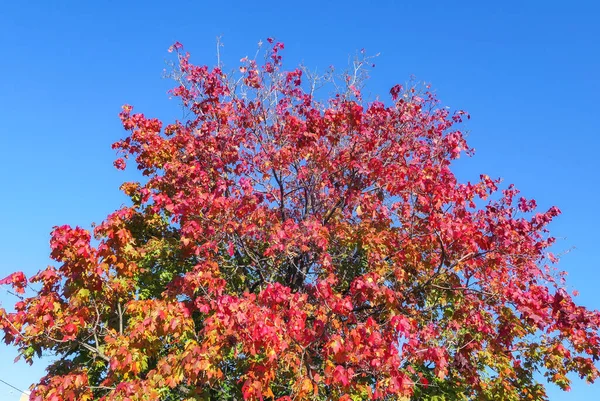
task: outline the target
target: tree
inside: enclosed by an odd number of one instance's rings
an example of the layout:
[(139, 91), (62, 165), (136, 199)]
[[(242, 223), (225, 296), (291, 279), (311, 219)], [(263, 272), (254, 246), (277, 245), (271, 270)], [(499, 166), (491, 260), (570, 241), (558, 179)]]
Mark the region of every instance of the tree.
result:
[[(129, 136), (113, 145), (122, 155), (114, 164), (121, 170), (131, 158), (145, 177), (143, 182), (125, 182), (121, 188), (131, 199), (131, 205), (120, 208), (90, 232), (78, 227), (54, 227), (51, 238), (52, 258), (58, 263), (29, 278), (19, 271), (3, 279), (20, 297), (13, 312), (0, 311), (5, 341), (17, 347), (27, 362), (46, 351), (58, 357), (32, 393), (33, 400), (234, 400), (291, 399), (537, 400), (547, 398), (538, 373), (567, 390), (571, 371), (591, 382), (598, 378), (600, 313), (577, 305), (567, 291), (549, 248), (554, 242), (546, 227), (560, 211), (555, 207), (536, 213), (536, 202), (519, 196), (513, 185), (499, 191), (499, 181), (484, 175), (476, 182), (459, 183), (451, 170), (452, 161), (470, 150), (457, 126), (469, 115), (461, 111), (452, 114), (426, 89), (392, 87), (390, 102), (363, 102), (360, 91), (368, 58), (359, 58), (341, 80), (332, 74), (317, 79), (302, 69), (283, 70), (281, 59), (282, 44), (269, 39), (264, 61), (242, 58), (239, 74), (225, 74), (220, 67), (194, 66), (178, 42), (171, 48), (178, 60), (174, 75), (179, 84), (170, 92), (181, 100), (188, 118), (166, 125), (124, 106), (120, 118)], [(320, 85), (333, 85), (338, 92), (320, 103), (315, 91)]]

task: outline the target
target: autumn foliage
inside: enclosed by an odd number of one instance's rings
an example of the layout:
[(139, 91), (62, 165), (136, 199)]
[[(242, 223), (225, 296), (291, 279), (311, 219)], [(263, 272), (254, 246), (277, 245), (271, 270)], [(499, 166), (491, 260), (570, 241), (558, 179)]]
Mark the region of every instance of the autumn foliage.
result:
[[(114, 166), (124, 170), (128, 161), (142, 171), (144, 180), (121, 185), (131, 202), (110, 215), (91, 232), (78, 227), (54, 227), (51, 238), (52, 257), (57, 263), (28, 278), (20, 271), (3, 279), (20, 298), (12, 311), (0, 310), (3, 337), (29, 362), (43, 352), (57, 355), (47, 374), (34, 388), (32, 400), (381, 400), (534, 400), (545, 399), (545, 379), (567, 390), (571, 371), (591, 382), (598, 377), (600, 314), (577, 305), (567, 292), (549, 248), (554, 242), (546, 227), (559, 212), (558, 208), (537, 212), (535, 201), (522, 198), (517, 190), (483, 174), (479, 181), (460, 183), (451, 170), (451, 161), (470, 151), (458, 126), (469, 115), (444, 109), (427, 89), (392, 87), (389, 100), (365, 102), (361, 97), (364, 60), (359, 58), (346, 74), (315, 77), (303, 69), (283, 70), (281, 56), (283, 45), (269, 39), (264, 59), (242, 59), (238, 73), (193, 64), (178, 42), (171, 50), (176, 58), (174, 97), (179, 98), (187, 112), (186, 120), (166, 125), (124, 106), (120, 118), (129, 136), (113, 145), (120, 155)], [(328, 99), (321, 99), (332, 88), (337, 92)]]

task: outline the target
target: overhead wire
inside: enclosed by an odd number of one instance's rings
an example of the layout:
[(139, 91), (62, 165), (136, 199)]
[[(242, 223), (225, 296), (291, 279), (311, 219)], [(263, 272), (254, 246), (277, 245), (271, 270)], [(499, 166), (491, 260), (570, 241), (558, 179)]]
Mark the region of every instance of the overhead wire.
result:
[(1, 379), (0, 378), (0, 382), (1, 382), (17, 391), (23, 394), (28, 395), (29, 395), (28, 393), (7, 382)]

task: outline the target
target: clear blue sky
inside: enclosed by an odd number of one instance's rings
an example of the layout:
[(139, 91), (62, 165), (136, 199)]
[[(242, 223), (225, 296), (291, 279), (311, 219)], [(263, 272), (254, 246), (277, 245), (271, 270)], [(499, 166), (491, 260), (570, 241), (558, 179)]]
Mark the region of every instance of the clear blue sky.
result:
[[(600, 5), (595, 1), (360, 1), (226, 1), (222, 7), (215, 1), (4, 1), (0, 10), (0, 137), (3, 226), (0, 232), (0, 277), (18, 269), (30, 274), (49, 263), (49, 232), (52, 226), (65, 223), (85, 226), (98, 221), (125, 201), (117, 189), (128, 173), (116, 172), (110, 144), (123, 135), (117, 116), (122, 103), (134, 104), (137, 111), (167, 119), (178, 116), (176, 104), (164, 93), (171, 83), (161, 78), (167, 47), (177, 39), (186, 45), (196, 62), (215, 62), (215, 36), (222, 35), (224, 60), (233, 68), (238, 59), (255, 51), (257, 41), (273, 35), (286, 44), (285, 56), (291, 65), (302, 60), (307, 66), (324, 70), (331, 64), (345, 67), (349, 55), (364, 47), (370, 54), (381, 53), (367, 90), (385, 95), (394, 82), (404, 83), (411, 75), (431, 83), (446, 106), (468, 110), (473, 117), (467, 126), (470, 144), (478, 150), (474, 158), (460, 161), (456, 168), (461, 177), (471, 179), (482, 173), (503, 177), (506, 183), (515, 183), (527, 197), (534, 197), (542, 208), (557, 204), (564, 213), (552, 226), (553, 234), (560, 238), (555, 252), (571, 251), (563, 256), (561, 268), (569, 272), (569, 286), (580, 291), (579, 303), (600, 310), (599, 205), (600, 183), (597, 151), (600, 147), (599, 101), (600, 85)], [(43, 373), (43, 366), (12, 365), (14, 351), (0, 347), (0, 379), (25, 389)], [(600, 386), (575, 383), (570, 394), (551, 389), (551, 401), (600, 399)], [(0, 382), (0, 400), (18, 400), (18, 395)], [(10, 299), (3, 291), (0, 298), (6, 307)]]

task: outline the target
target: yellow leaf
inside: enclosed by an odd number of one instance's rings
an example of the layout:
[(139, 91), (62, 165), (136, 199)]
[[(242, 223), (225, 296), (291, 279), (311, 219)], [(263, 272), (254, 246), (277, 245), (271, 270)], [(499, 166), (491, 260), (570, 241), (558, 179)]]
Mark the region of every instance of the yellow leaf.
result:
[(265, 392), (264, 390), (263, 394), (264, 396), (270, 398), (274, 398), (274, 394), (271, 389), (270, 387), (267, 387)]
[(313, 389), (313, 385), (311, 380), (307, 378), (306, 378), (304, 379), (303, 379), (301, 387), (301, 392), (306, 394), (307, 393), (311, 393)]

